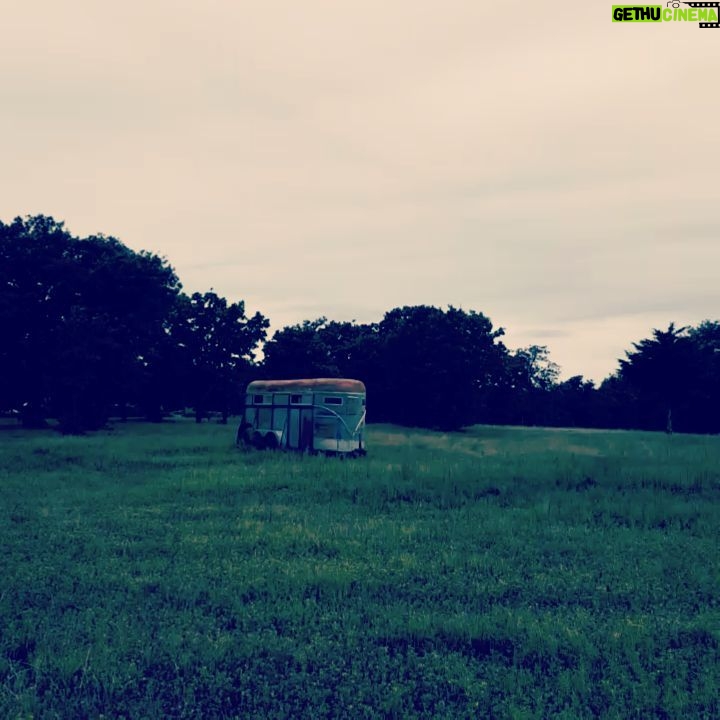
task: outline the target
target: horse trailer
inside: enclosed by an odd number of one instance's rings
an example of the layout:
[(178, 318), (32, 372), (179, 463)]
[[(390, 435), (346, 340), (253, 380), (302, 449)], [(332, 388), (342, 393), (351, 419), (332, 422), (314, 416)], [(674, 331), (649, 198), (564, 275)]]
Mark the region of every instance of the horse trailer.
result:
[(306, 452), (357, 456), (365, 454), (366, 388), (359, 380), (318, 378), (290, 380), (260, 380), (252, 382), (247, 386), (242, 420), (237, 433), (237, 443), (251, 445), (257, 448), (283, 448)]

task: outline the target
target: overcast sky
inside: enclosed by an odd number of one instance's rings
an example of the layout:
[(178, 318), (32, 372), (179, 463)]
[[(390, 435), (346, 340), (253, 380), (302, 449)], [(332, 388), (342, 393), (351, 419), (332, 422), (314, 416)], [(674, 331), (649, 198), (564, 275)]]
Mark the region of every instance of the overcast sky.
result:
[(388, 309), (407, 304), (453, 305), (483, 312), (506, 331), (507, 346), (547, 345), (566, 378), (578, 373), (599, 381), (615, 370), (625, 350), (656, 328), (720, 318), (720, 92), (720, 30), (700, 30), (696, 23), (612, 24), (610, 2), (510, 2), (394, 0), (202, 0), (91, 1), (0, 0), (0, 220), (42, 212), (64, 222), (75, 236), (102, 232), (169, 258), (188, 292), (211, 289), (269, 317), (274, 328), (323, 315), (335, 320), (379, 321)]

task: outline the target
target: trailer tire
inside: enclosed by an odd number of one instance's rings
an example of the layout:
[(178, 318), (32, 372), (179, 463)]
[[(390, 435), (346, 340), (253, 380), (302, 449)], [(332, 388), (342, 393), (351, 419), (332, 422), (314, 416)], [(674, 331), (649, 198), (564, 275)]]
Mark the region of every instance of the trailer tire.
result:
[(246, 422), (242, 422), (238, 427), (236, 438), (236, 446), (246, 446), (251, 444), (252, 440), (252, 425)]

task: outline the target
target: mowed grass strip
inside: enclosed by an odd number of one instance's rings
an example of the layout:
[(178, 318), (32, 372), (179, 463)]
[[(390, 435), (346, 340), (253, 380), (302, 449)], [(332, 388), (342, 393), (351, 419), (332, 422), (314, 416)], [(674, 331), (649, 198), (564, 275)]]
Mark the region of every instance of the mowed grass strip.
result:
[(370, 427), (369, 457), (353, 461), (234, 449), (231, 427), (177, 422), (164, 425), (117, 425), (112, 431), (79, 438), (8, 430), (0, 432), (0, 526), (4, 535), (0, 551), (0, 717), (399, 717), (630, 718), (719, 717), (720, 619), (720, 441), (717, 437), (482, 427), (451, 435), (380, 426)]

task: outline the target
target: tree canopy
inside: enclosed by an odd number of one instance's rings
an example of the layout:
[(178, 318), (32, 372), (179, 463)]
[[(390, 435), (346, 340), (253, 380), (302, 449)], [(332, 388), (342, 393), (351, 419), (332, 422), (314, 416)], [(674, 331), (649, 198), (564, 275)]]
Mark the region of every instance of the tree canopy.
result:
[(363, 380), (369, 391), (369, 420), (450, 430), (474, 423), (521, 424), (632, 428), (690, 432), (720, 432), (720, 321), (706, 320), (694, 327), (669, 326), (635, 342), (618, 363), (618, 369), (598, 386), (579, 375), (563, 381), (546, 345), (509, 350), (502, 341), (505, 332), (480, 311), (419, 305), (389, 309), (380, 322), (365, 324), (319, 318), (280, 328), (268, 339), (269, 320), (258, 312), (248, 318), (243, 300), (229, 301), (212, 290), (186, 295), (169, 261), (147, 251), (135, 252), (112, 236), (75, 237), (54, 218), (38, 215), (0, 225), (0, 413), (12, 413), (28, 428), (55, 418), (63, 432), (79, 432), (103, 426), (111, 415), (139, 414), (160, 421), (169, 410), (192, 408), (198, 421), (215, 411), (224, 419), (242, 410), (244, 387), (253, 378), (348, 377)]
[[(0, 223), (0, 326), (4, 338), (0, 346), (0, 410), (15, 411), (26, 426), (42, 425), (47, 417), (56, 417), (65, 432), (77, 432), (102, 426), (113, 411), (126, 415), (129, 406), (140, 408), (149, 417), (160, 418), (163, 404), (176, 408), (190, 394), (199, 405), (223, 383), (226, 388), (236, 373), (237, 384), (242, 383), (241, 367), (252, 362), (253, 352), (263, 338), (268, 323), (260, 314), (246, 320), (242, 302), (229, 304), (214, 294), (185, 296), (175, 272), (166, 260), (148, 252), (135, 252), (113, 237), (98, 235), (82, 239), (73, 237), (62, 224), (44, 215)], [(182, 363), (188, 357), (192, 372)]]

